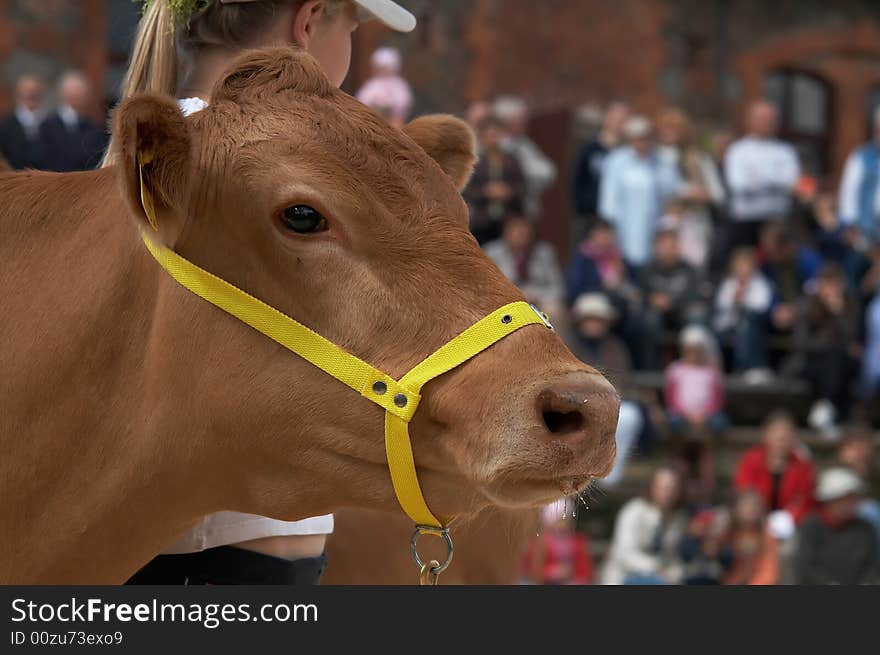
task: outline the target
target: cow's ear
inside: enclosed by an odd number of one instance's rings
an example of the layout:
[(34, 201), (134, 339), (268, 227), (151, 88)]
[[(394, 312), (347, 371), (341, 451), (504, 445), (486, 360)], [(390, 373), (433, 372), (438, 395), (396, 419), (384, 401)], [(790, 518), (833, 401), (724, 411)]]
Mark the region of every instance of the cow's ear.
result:
[(326, 97), (337, 92), (316, 59), (307, 52), (291, 47), (279, 47), (248, 51), (236, 58), (216, 84), (212, 93), (212, 104), (228, 101), (238, 104), (259, 101), (264, 98), (273, 98), (285, 92), (293, 92), (321, 97)]
[(144, 95), (132, 98), (121, 105), (114, 118), (115, 152), (112, 159), (119, 165), (122, 190), (130, 210), (149, 232), (157, 232), (165, 243), (173, 243), (182, 226), (187, 200), (191, 140), (186, 120), (175, 102), (171, 99), (159, 96)]
[(451, 115), (437, 115), (422, 116), (403, 127), (404, 132), (426, 151), (453, 180), (459, 190), (463, 189), (470, 179), (476, 159), (476, 140), (473, 132), (467, 124)]

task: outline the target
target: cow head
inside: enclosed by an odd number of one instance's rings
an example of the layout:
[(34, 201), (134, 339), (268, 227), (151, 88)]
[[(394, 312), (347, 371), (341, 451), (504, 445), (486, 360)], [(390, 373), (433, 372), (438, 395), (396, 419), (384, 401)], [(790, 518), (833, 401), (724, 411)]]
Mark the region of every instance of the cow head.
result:
[[(115, 117), (120, 179), (132, 216), (176, 252), (287, 314), (390, 375), (398, 377), (465, 328), (501, 306), (523, 297), (486, 257), (468, 232), (468, 212), (460, 194), (475, 160), (473, 135), (463, 123), (449, 116), (426, 116), (397, 131), (351, 97), (332, 87), (311, 56), (288, 49), (270, 49), (243, 55), (215, 88), (209, 108), (185, 120), (171, 100), (148, 96), (128, 100)], [(207, 303), (193, 301), (190, 314), (182, 307), (162, 305), (156, 318), (180, 363), (167, 384), (173, 387), (181, 376), (188, 383), (178, 402), (203, 415), (232, 484), (241, 481), (242, 509), (288, 519), (345, 505), (396, 506), (385, 462), (381, 410), (348, 388)], [(438, 515), (452, 515), (491, 503), (517, 505), (538, 503), (580, 490), (594, 477), (607, 475), (613, 461), (618, 398), (608, 381), (573, 357), (553, 331), (534, 325), (513, 334), (454, 371), (427, 384), (410, 430), (419, 477), (427, 502)], [(148, 221), (141, 203), (142, 187), (154, 198), (156, 221)]]

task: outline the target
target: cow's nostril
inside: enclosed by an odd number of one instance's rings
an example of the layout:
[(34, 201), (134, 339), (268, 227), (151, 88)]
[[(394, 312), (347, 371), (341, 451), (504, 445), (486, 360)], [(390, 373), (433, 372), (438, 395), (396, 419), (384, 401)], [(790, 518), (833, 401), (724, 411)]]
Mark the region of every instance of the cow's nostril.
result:
[(543, 420), (550, 433), (555, 434), (566, 434), (583, 430), (584, 426), (584, 416), (579, 412), (571, 411), (567, 412), (555, 411), (543, 411)]

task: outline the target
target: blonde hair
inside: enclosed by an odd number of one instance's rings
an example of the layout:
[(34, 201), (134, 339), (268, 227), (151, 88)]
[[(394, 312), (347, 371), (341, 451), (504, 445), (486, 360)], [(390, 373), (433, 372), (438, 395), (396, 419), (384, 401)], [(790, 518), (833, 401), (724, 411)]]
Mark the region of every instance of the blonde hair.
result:
[[(180, 61), (178, 53), (191, 56), (206, 48), (223, 48), (235, 51), (260, 45), (260, 38), (268, 29), (280, 10), (290, 7), (298, 9), (308, 0), (262, 0), (246, 2), (221, 3), (217, 0), (208, 0), (189, 17), (176, 16), (169, 0), (152, 0), (147, 6), (139, 25), (128, 69), (123, 84), (122, 101), (139, 93), (153, 93), (173, 96), (177, 92)], [(326, 0), (325, 16), (332, 17), (346, 0)], [(103, 166), (111, 165), (112, 141), (104, 160)]]

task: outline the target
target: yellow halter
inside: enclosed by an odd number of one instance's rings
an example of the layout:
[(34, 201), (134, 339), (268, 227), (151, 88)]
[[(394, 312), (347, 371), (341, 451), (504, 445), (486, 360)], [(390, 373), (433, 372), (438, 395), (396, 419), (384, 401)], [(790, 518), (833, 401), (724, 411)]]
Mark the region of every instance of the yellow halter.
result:
[[(392, 483), (401, 507), (417, 526), (412, 543), (413, 557), (422, 569), (423, 578), (433, 576), (433, 581), (451, 562), (452, 544), (445, 522), (438, 519), (426, 505), (418, 480), (407, 426), (419, 406), (421, 389), (425, 384), (464, 363), (510, 334), (528, 325), (537, 324), (553, 329), (546, 316), (525, 302), (514, 302), (498, 309), (470, 327), (423, 360), (401, 378), (396, 380), (336, 345), (302, 324), (178, 255), (143, 233), (144, 243), (154, 258), (183, 287), (250, 326), (348, 386), (385, 410), (385, 447)], [(416, 542), (420, 534), (429, 534), (444, 538), (448, 549), (447, 560), (441, 564), (434, 561), (425, 566), (417, 555)], [(153, 203), (144, 202), (145, 208)]]

